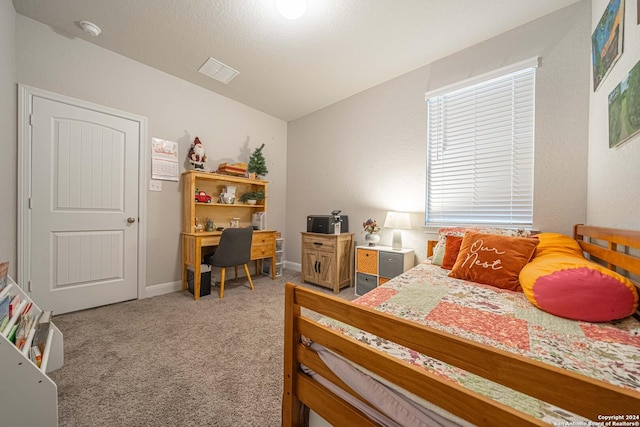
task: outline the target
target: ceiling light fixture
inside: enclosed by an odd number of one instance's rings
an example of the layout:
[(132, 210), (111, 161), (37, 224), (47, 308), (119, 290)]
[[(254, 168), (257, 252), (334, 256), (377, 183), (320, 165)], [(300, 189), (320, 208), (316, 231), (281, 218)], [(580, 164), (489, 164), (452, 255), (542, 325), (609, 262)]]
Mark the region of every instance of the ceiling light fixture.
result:
[(81, 20), (80, 25), (85, 32), (93, 37), (98, 37), (101, 33), (101, 29), (95, 24), (91, 22), (87, 21), (82, 21)]
[(291, 20), (295, 20), (301, 17), (305, 13), (306, 9), (306, 0), (277, 0), (276, 4), (278, 11), (281, 15), (287, 19)]

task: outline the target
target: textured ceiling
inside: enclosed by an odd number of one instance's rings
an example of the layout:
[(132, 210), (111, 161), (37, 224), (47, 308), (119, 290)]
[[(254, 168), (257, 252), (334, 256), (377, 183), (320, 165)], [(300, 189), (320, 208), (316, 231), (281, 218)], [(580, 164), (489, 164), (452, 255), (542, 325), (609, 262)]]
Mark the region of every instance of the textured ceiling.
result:
[[(579, 1), (575, 0), (307, 0), (307, 11), (303, 17), (293, 22), (278, 15), (274, 0), (13, 0), (15, 10), (20, 14), (193, 83), (287, 121), (298, 118), (352, 95)], [(208, 57), (213, 57), (240, 72), (227, 86), (196, 71)], [(96, 39), (84, 33), (79, 26), (80, 20), (90, 20), (102, 28), (102, 34)]]

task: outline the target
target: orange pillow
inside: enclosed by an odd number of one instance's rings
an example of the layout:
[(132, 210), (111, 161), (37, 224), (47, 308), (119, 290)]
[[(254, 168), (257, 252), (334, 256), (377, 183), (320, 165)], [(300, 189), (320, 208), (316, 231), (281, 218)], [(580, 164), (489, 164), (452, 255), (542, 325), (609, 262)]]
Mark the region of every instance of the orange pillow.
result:
[(538, 244), (538, 239), (532, 238), (513, 237), (472, 232), (467, 232), (463, 238), (459, 254), (449, 276), (457, 278), (494, 286), (515, 291), (522, 291), (518, 278), (520, 271), (529, 261), (532, 257)]
[(441, 267), (448, 270), (452, 269), (456, 261), (461, 245), (463, 237), (459, 236), (446, 236), (445, 248), (445, 252), (443, 258)]

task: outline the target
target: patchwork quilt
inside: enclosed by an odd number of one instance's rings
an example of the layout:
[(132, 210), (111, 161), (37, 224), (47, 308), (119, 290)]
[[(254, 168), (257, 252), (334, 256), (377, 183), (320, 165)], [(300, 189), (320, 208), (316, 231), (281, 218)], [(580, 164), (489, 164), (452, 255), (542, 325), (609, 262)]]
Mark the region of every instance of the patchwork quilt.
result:
[[(640, 322), (631, 317), (614, 323), (590, 323), (565, 319), (551, 315), (533, 306), (522, 293), (464, 281), (447, 277), (448, 271), (425, 261), (412, 269), (357, 299), (354, 302), (401, 318), (591, 377), (625, 388), (640, 391)], [(470, 389), (550, 423), (561, 421), (575, 421), (579, 418), (558, 408), (424, 355), (330, 319), (323, 319), (322, 323), (388, 353), (409, 363), (456, 382)]]

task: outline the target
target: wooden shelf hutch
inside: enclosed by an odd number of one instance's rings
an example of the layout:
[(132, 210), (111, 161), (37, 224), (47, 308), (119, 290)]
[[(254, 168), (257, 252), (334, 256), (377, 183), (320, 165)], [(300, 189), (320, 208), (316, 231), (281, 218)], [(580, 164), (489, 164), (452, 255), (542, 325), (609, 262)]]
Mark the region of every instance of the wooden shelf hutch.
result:
[[(217, 227), (228, 228), (232, 217), (237, 219), (240, 228), (252, 226), (252, 215), (257, 212), (267, 212), (267, 205), (268, 195), (267, 191), (268, 183), (265, 181), (227, 175), (195, 171), (187, 171), (182, 174), (183, 186), (182, 268), (182, 289), (187, 290), (187, 270), (190, 266), (194, 273), (194, 298), (199, 300), (202, 256), (202, 248), (208, 246), (217, 246), (222, 232)], [(251, 259), (256, 261), (255, 272), (261, 271), (261, 261), (266, 258), (271, 258), (271, 277), (275, 279), (276, 270), (275, 266), (276, 254), (276, 230), (254, 230)], [(265, 196), (264, 201), (260, 204), (251, 205), (239, 201), (240, 196), (246, 192), (254, 192), (262, 189)], [(236, 186), (236, 198), (233, 204), (219, 203), (219, 195), (229, 186)], [(214, 231), (198, 231), (197, 222), (205, 223), (207, 219), (211, 219), (215, 225)], [(208, 203), (196, 201), (195, 195), (202, 190), (213, 199)]]

